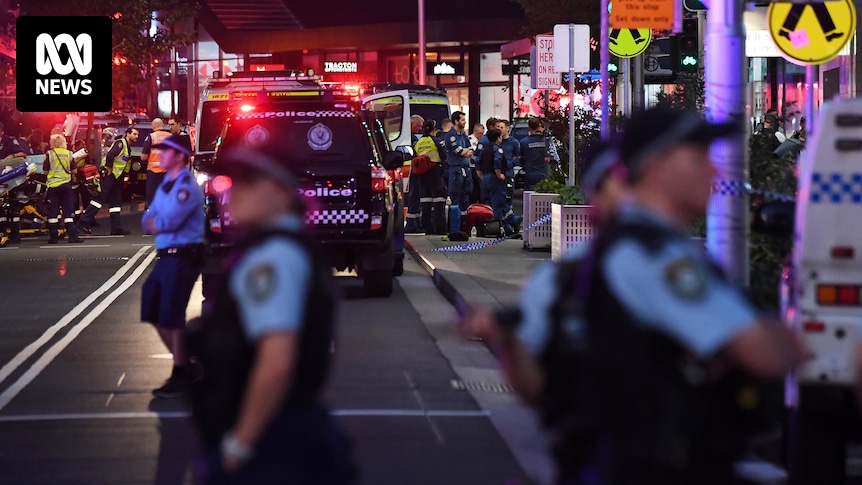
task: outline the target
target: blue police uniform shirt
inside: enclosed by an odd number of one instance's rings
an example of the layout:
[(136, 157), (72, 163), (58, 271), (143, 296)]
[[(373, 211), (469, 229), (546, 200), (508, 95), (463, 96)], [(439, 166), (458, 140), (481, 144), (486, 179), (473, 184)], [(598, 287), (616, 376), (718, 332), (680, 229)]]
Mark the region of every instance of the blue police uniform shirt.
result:
[(477, 164), (481, 164), (481, 155), (484, 149), (490, 145), (490, 142), (487, 135), (483, 135), (478, 141), (475, 149), (473, 155), (472, 160)]
[[(304, 248), (289, 238), (275, 236), (246, 252), (236, 266), (230, 277), (230, 291), (237, 303), (246, 337), (250, 340), (255, 341), (269, 333), (281, 331), (297, 331), (304, 321), (305, 307), (312, 276), (312, 269), (308, 255)], [(303, 221), (298, 215), (275, 217), (270, 227), (298, 231), (302, 229)]]
[(501, 172), (506, 173), (507, 163), (504, 150), (502, 146), (496, 145), (494, 147), (494, 157), (493, 161), (495, 170), (501, 170)]
[(520, 154), (521, 156), (520, 144), (517, 140), (510, 136), (509, 138), (504, 138), (501, 145), (507, 161), (505, 173), (512, 172), (514, 167), (519, 162)]
[(445, 141), (448, 155), (447, 156), (449, 167), (469, 167), (470, 159), (462, 153), (471, 148), (471, 146), (468, 135), (464, 132), (458, 133), (454, 126), (450, 131), (445, 134)]
[(700, 357), (710, 357), (742, 331), (756, 322), (756, 312), (740, 292), (713, 270), (705, 253), (658, 215), (633, 206), (620, 215), (625, 219), (646, 221), (676, 233), (679, 237), (669, 239), (656, 251), (650, 251), (633, 238), (622, 238), (608, 249), (599, 265), (611, 293), (634, 318), (637, 323), (653, 329), (679, 342)]
[(545, 152), (546, 142), (544, 136), (540, 134), (531, 134), (520, 141), (521, 165), (526, 170), (533, 172), (544, 172), (546, 167), (545, 158)]
[(174, 181), (167, 176), (155, 193), (153, 200), (142, 218), (142, 226), (146, 232), (146, 220), (154, 218), (157, 231), (155, 238), (156, 249), (162, 249), (200, 243), (204, 243), (205, 216), (203, 206), (204, 196), (202, 191), (189, 170), (183, 170)]

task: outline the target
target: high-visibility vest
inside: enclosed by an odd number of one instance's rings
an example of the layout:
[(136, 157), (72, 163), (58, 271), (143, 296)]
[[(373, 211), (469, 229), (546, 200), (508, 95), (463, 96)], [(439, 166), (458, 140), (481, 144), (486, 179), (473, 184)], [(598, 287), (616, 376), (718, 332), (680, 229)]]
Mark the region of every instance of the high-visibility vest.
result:
[[(122, 174), (129, 171), (131, 165), (130, 162), (130, 149), (127, 141), (124, 137), (114, 143), (122, 143), (122, 147), (121, 151), (114, 160), (112, 172), (115, 178), (119, 179)], [(106, 156), (103, 157), (101, 165), (106, 166)]]
[(439, 163), (442, 161), (438, 149), (438, 143), (430, 136), (424, 136), (416, 142), (414, 149), (415, 156), (428, 156), (432, 162)]
[(48, 151), (46, 155), (49, 161), (49, 170), (47, 176), (47, 186), (50, 188), (55, 188), (67, 183), (71, 183), (71, 152), (63, 148), (55, 148)]
[[(150, 152), (147, 161), (147, 170), (156, 173), (162, 173), (167, 172), (159, 164), (161, 150), (150, 148)], [(150, 133), (151, 142), (151, 146), (161, 143), (166, 138), (172, 134), (168, 131), (158, 130)]]

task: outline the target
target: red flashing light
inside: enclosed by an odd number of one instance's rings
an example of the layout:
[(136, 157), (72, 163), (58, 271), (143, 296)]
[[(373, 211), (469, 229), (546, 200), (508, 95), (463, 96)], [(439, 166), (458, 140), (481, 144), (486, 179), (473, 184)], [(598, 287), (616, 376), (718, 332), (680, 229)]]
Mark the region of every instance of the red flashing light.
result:
[(385, 169), (374, 167), (371, 168), (372, 174), (372, 191), (378, 193), (385, 192), (387, 189), (389, 178), (387, 171)]
[(232, 182), (231, 178), (225, 175), (218, 175), (211, 181), (211, 185), (214, 192), (218, 193), (222, 193), (228, 191), (232, 186)]
[(253, 110), (254, 108), (254, 106), (246, 104), (245, 104), (241, 106), (241, 111), (244, 112), (249, 112)]

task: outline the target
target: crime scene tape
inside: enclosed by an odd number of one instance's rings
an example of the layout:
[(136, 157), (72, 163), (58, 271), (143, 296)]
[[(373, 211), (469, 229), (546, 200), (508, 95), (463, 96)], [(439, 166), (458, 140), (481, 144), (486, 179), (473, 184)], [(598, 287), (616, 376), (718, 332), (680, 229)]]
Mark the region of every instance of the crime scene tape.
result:
[(726, 195), (740, 197), (747, 195), (758, 195), (784, 202), (790, 202), (795, 201), (795, 197), (760, 189), (756, 189), (747, 183), (738, 181), (718, 180), (713, 181), (712, 190), (713, 194)]
[[(492, 246), (498, 244), (503, 241), (513, 238), (515, 234), (494, 239), (455, 246), (451, 246), (433, 249), (432, 252), (458, 252), (469, 251)], [(526, 233), (536, 227), (550, 221), (552, 217), (551, 214), (547, 214), (525, 228), (523, 228), (520, 234)]]

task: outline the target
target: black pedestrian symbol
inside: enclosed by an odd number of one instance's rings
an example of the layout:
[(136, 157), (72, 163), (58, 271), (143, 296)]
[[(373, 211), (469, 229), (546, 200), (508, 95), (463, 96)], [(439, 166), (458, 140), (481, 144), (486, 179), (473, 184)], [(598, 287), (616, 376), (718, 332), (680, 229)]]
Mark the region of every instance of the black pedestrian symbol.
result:
[(610, 32), (609, 36), (611, 44), (616, 45), (618, 44), (617, 39), (620, 34), (622, 30), (629, 30), (630, 33), (636, 45), (640, 44), (646, 41), (641, 35), (638, 29), (614, 29)]
[(812, 3), (808, 4), (794, 3), (785, 20), (779, 33), (782, 36), (790, 40), (790, 34), (795, 31), (800, 19), (806, 8), (810, 6), (812, 8), (826, 40), (830, 42), (836, 39), (842, 38), (845, 34), (836, 31), (836, 27), (825, 4), (826, 3)]

